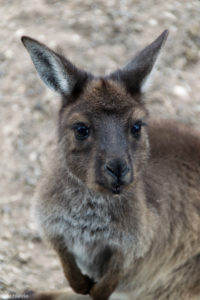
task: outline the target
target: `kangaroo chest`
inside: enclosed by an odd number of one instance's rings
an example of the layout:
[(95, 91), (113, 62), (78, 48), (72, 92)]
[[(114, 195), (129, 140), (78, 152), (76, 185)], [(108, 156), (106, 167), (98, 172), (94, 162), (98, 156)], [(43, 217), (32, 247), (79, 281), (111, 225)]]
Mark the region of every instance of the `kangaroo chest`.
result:
[[(103, 274), (107, 270), (107, 266), (112, 255), (112, 247), (113, 249), (112, 240), (108, 239), (113, 234), (111, 234), (109, 226), (106, 228), (99, 223), (97, 231), (93, 231), (94, 224), (91, 224), (90, 227), (83, 229), (81, 225), (76, 231), (76, 237), (72, 242), (70, 251), (72, 252), (76, 262), (78, 266), (83, 274), (87, 275), (94, 280), (98, 280)], [(70, 234), (70, 232), (67, 233)]]
[(111, 257), (117, 248), (122, 248), (125, 243), (123, 240), (126, 235), (118, 228), (113, 220), (113, 213), (105, 202), (105, 199), (88, 199), (78, 207), (78, 209), (72, 208), (70, 212), (64, 217), (67, 222), (67, 228), (64, 232), (66, 243), (70, 251), (74, 256), (76, 262), (82, 273), (87, 275), (95, 280), (97, 280), (103, 275), (106, 270)]

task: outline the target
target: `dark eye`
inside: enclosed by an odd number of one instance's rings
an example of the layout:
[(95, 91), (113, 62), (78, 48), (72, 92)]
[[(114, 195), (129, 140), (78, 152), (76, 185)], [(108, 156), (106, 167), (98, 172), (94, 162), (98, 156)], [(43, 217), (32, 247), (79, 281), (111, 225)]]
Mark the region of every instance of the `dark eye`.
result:
[(147, 125), (141, 121), (138, 121), (132, 126), (131, 131), (132, 135), (137, 138), (138, 137), (140, 136), (141, 127), (144, 125)]
[(89, 126), (88, 128), (85, 124), (81, 123), (77, 123), (79, 124), (75, 124), (73, 127), (75, 134), (76, 139), (81, 140), (82, 140), (86, 139), (89, 135)]

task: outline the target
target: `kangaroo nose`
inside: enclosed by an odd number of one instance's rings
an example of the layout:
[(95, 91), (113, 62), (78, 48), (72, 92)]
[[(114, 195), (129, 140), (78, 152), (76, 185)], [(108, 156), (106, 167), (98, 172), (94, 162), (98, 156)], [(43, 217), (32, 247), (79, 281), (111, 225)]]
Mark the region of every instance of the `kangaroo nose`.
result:
[(105, 164), (104, 168), (105, 172), (118, 181), (123, 179), (127, 174), (129, 172), (129, 168), (126, 162), (118, 159), (114, 159)]

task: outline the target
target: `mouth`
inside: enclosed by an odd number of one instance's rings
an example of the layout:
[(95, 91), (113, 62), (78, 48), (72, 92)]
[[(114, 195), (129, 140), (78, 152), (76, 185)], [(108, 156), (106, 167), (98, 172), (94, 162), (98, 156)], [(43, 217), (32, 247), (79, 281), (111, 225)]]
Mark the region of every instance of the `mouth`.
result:
[(101, 183), (97, 182), (99, 183), (96, 182), (95, 190), (104, 194), (107, 194), (118, 195), (122, 193), (124, 188), (123, 184), (119, 183), (114, 183), (111, 185), (105, 185)]
[(122, 186), (119, 184), (117, 184), (113, 186), (112, 189), (112, 193), (115, 194), (120, 194), (122, 191)]

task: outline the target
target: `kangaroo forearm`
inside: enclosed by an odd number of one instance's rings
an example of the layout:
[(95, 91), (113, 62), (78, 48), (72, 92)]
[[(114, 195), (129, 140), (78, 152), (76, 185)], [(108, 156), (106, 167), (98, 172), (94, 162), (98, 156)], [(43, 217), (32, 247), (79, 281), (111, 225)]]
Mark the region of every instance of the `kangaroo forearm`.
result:
[(116, 288), (120, 280), (121, 276), (122, 268), (121, 264), (122, 258), (123, 260), (122, 255), (118, 254), (115, 253), (111, 259), (110, 264), (109, 262), (108, 270), (99, 282), (96, 283), (92, 288), (90, 292), (90, 294), (93, 300), (107, 300), (114, 291)]
[(65, 248), (60, 247), (58, 246), (57, 245), (56, 250), (59, 256), (61, 263), (62, 264), (64, 273), (70, 285), (74, 290), (76, 292), (82, 294), (88, 294), (90, 290), (93, 285), (93, 282), (89, 277), (82, 274), (76, 263), (73, 255)]
[(115, 277), (114, 273), (111, 278), (111, 276), (105, 276), (105, 278), (101, 281), (93, 286), (90, 292), (90, 294), (93, 300), (108, 300), (110, 296), (114, 291), (119, 281), (119, 279), (117, 275)]

